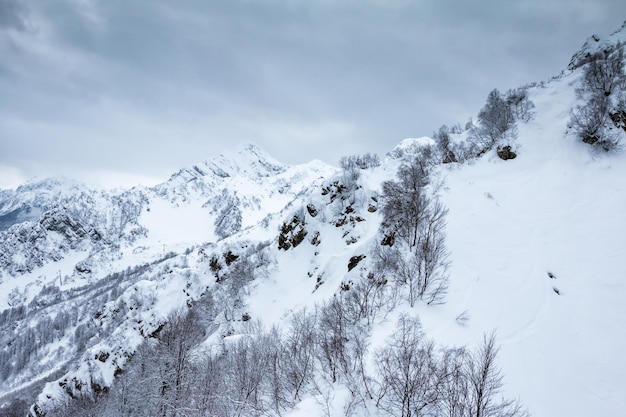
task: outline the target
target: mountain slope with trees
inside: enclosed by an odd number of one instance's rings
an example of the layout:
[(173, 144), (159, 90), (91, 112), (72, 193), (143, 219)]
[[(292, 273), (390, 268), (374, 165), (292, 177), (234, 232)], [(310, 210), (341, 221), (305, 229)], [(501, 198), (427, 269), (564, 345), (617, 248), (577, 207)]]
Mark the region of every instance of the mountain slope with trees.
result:
[(626, 232), (626, 207), (623, 107), (626, 93), (623, 47), (626, 27), (606, 39), (591, 38), (573, 58), (569, 69), (552, 80), (506, 91), (492, 90), (475, 121), (440, 129), (429, 138), (406, 139), (384, 157), (370, 154), (343, 156), (337, 169), (316, 161), (299, 166), (285, 166), (252, 144), (180, 171), (158, 187), (104, 192), (61, 181), (46, 181), (0, 192), (0, 273), (0, 410), (3, 415), (70, 416), (433, 416), (618, 415), (626, 406), (622, 392), (626, 391), (622, 297), (626, 294), (621, 243)]

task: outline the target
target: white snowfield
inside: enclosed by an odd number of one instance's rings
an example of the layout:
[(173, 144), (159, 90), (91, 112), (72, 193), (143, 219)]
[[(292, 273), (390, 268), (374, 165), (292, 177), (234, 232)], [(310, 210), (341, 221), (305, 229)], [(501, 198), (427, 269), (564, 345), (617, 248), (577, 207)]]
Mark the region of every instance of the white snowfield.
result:
[[(575, 74), (549, 83), (546, 88), (530, 89), (537, 118), (519, 128), (519, 155), (515, 160), (502, 161), (494, 155), (447, 172), (447, 188), (442, 197), (449, 210), (447, 240), (452, 255), (451, 284), (446, 305), (434, 308), (421, 308), (420, 314), (427, 333), (443, 343), (456, 344), (477, 343), (484, 332), (496, 330), (500, 346), (500, 363), (505, 375), (507, 394), (521, 398), (534, 416), (618, 416), (626, 410), (626, 303), (626, 266), (624, 262), (626, 235), (626, 155), (594, 155), (586, 145), (564, 135), (569, 111), (575, 100), (571, 84), (577, 79)], [(469, 317), (466, 328), (455, 325), (454, 318), (466, 310)]]

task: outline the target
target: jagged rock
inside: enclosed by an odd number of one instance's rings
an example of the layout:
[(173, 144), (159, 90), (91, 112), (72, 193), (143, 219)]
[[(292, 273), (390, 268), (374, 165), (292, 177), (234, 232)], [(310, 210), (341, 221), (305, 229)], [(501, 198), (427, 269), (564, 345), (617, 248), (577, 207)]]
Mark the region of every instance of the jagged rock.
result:
[(305, 227), (304, 220), (300, 219), (300, 216), (294, 215), (291, 222), (282, 224), (278, 239), (278, 245), (279, 249), (287, 250), (300, 244), (304, 239), (308, 233)]

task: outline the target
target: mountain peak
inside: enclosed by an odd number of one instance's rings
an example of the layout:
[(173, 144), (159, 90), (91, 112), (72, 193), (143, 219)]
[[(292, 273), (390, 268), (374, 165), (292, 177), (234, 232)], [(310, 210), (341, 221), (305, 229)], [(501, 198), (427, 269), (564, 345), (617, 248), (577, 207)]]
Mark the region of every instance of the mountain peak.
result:
[(260, 178), (278, 174), (286, 170), (287, 166), (278, 161), (257, 145), (250, 143), (245, 143), (232, 150), (225, 150), (217, 156), (209, 159), (203, 162), (181, 170), (172, 175), (170, 180), (177, 178), (183, 178), (187, 182), (209, 175), (217, 177), (224, 178), (240, 175), (252, 178)]
[(401, 141), (393, 150), (388, 153), (388, 157), (389, 156), (395, 159), (401, 158), (405, 155), (415, 154), (419, 148), (433, 145), (436, 143), (432, 138), (425, 136), (421, 137), (415, 138), (407, 138)]
[(217, 157), (211, 159), (205, 162), (206, 166), (219, 168), (220, 172), (229, 174), (228, 176), (238, 174), (255, 177), (265, 177), (283, 172), (287, 167), (283, 164), (275, 159), (264, 150), (255, 144), (251, 143), (244, 143), (233, 150), (227, 150), (223, 152)]

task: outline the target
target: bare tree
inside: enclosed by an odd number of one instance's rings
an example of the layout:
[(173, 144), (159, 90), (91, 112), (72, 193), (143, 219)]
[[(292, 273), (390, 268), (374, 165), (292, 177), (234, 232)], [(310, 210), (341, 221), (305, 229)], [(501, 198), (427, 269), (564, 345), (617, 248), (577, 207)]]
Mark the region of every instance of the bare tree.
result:
[(224, 377), (229, 388), (224, 394), (230, 410), (230, 415), (239, 416), (259, 413), (263, 409), (262, 394), (262, 386), (267, 368), (263, 348), (253, 336), (244, 336), (231, 344), (227, 348), (225, 373)]
[(354, 377), (359, 381), (358, 383), (364, 391), (364, 395), (371, 400), (374, 399), (374, 395), (373, 388), (374, 384), (373, 379), (368, 373), (366, 365), (366, 359), (369, 349), (368, 334), (362, 329), (353, 326), (352, 337), (353, 342), (352, 347), (352, 353), (354, 357), (356, 366), (356, 371)]
[(472, 417), (510, 417), (527, 416), (526, 412), (518, 402), (498, 397), (503, 385), (503, 376), (496, 363), (496, 359), (498, 351), (495, 341), (495, 333), (484, 336), (483, 343), (478, 350), (471, 355), (471, 360), (467, 361), (465, 373), (468, 380), (469, 388), (469, 415)]
[(433, 200), (430, 205), (427, 219), (423, 227), (421, 228), (415, 258), (418, 262), (417, 279), (416, 277), (417, 289), (417, 295), (420, 299), (424, 299), (428, 304), (441, 303), (446, 295), (448, 286), (448, 277), (447, 273), (448, 261), (448, 254), (445, 244), (445, 217), (449, 211), (437, 200)]
[(569, 127), (582, 142), (592, 145), (597, 148), (607, 152), (615, 149), (620, 146), (620, 141), (619, 132), (614, 125), (610, 117), (610, 102), (609, 98), (603, 95), (593, 95), (585, 104), (577, 106), (571, 113)]
[(227, 373), (226, 365), (227, 361), (223, 352), (217, 355), (207, 351), (199, 354), (195, 361), (194, 375), (190, 377), (194, 379), (192, 400), (193, 398), (197, 410), (202, 410), (202, 413), (197, 414), (211, 416), (217, 415), (224, 416), (228, 415), (229, 405), (227, 401), (229, 387), (226, 385), (228, 381), (224, 377)]
[(368, 153), (361, 155), (355, 155), (345, 156), (340, 159), (340, 166), (346, 171), (351, 171), (354, 169), (367, 169), (379, 166), (380, 162), (379, 155)]
[(384, 265), (391, 274), (396, 283), (407, 286), (409, 305), (414, 306), (417, 300), (422, 299), (429, 303), (441, 303), (447, 291), (448, 281), (447, 269), (448, 263), (448, 254), (445, 244), (445, 218), (448, 210), (435, 198), (429, 195), (426, 188), (428, 181), (428, 166), (420, 159), (416, 159), (414, 164), (401, 166), (398, 172), (398, 181), (390, 181), (383, 183), (383, 194), (384, 200), (382, 230), (385, 235), (384, 242), (387, 246), (395, 246), (387, 250), (381, 249), (376, 253), (376, 264), (380, 266)]
[(418, 300), (424, 300), (429, 304), (435, 304), (442, 303), (447, 292), (449, 278), (447, 273), (448, 261), (448, 253), (445, 246), (445, 216), (448, 212), (439, 201), (434, 201), (430, 205), (418, 232), (417, 246), (408, 251), (397, 247), (398, 253), (395, 274), (396, 278), (401, 284), (405, 284), (408, 290), (407, 299), (412, 308)]
[(515, 120), (519, 120), (523, 122), (527, 122), (531, 120), (534, 115), (533, 109), (535, 107), (533, 102), (528, 98), (528, 92), (526, 88), (517, 88), (506, 91), (505, 100), (507, 104), (508, 104)]
[(158, 414), (164, 417), (178, 415), (178, 410), (187, 406), (184, 400), (189, 392), (191, 381), (188, 377), (191, 369), (191, 351), (201, 340), (204, 335), (204, 330), (200, 325), (196, 312), (192, 309), (187, 311), (179, 310), (172, 314), (168, 322), (159, 334), (159, 342), (153, 350), (154, 359), (150, 362), (156, 366), (153, 375), (157, 378), (155, 382), (156, 394), (155, 403), (159, 404)]
[(382, 211), (384, 217), (382, 225), (386, 233), (390, 234), (405, 241), (409, 247), (414, 247), (417, 243), (419, 227), (426, 213), (428, 201), (425, 187), (429, 181), (428, 168), (425, 162), (416, 158), (413, 163), (402, 165), (397, 172), (398, 181), (386, 181), (382, 185), (384, 203)]
[(471, 140), (478, 144), (482, 152), (492, 149), (499, 141), (507, 140), (510, 141), (516, 137), (515, 122), (515, 118), (511, 106), (498, 90), (494, 89), (489, 94), (485, 105), (478, 114), (478, 125), (473, 125), (470, 131), (469, 136)]
[(466, 350), (462, 348), (444, 349), (440, 365), (441, 384), (440, 385), (440, 401), (438, 407), (438, 415), (448, 417), (469, 417), (469, 380), (465, 372), (466, 366), (469, 356)]
[(313, 377), (316, 370), (315, 351), (316, 353), (316, 343), (317, 311), (309, 312), (303, 310), (294, 314), (291, 319), (290, 328), (285, 341), (285, 347), (282, 372), (283, 371), (285, 383), (288, 389), (292, 394), (292, 400), (291, 405), (302, 399), (302, 396)]
[(366, 276), (362, 276), (355, 282), (345, 285), (345, 289), (341, 294), (342, 301), (347, 319), (351, 324), (356, 324), (364, 319), (368, 325), (372, 324), (380, 312), (387, 313), (395, 306), (395, 295), (392, 286), (385, 277), (384, 271), (379, 269), (374, 272), (369, 272)]
[(624, 72), (624, 45), (618, 44), (614, 49), (601, 52), (593, 55), (584, 70), (583, 87), (579, 90), (579, 94), (601, 95), (606, 97), (610, 96), (616, 91), (623, 90), (626, 84), (626, 75)]
[[(453, 148), (450, 135), (452, 133), (450, 129), (447, 125), (442, 125), (437, 132), (433, 132), (433, 139), (435, 140), (438, 157), (443, 164), (447, 163), (458, 162), (458, 158), (452, 148)], [(459, 125), (455, 131), (458, 133), (462, 133)]]
[(267, 399), (267, 409), (272, 408), (275, 413), (279, 415), (281, 411), (287, 409), (292, 406), (292, 402), (288, 399), (288, 388), (284, 378), (284, 372), (285, 348), (282, 335), (279, 327), (273, 326), (268, 332), (264, 332), (260, 340), (265, 353), (264, 354), (267, 368), (263, 386), (263, 394)]
[(337, 382), (340, 372), (340, 365), (345, 353), (345, 346), (347, 341), (345, 316), (340, 300), (333, 298), (321, 308), (317, 339), (319, 345), (318, 358), (321, 368), (326, 370), (331, 383)]
[(623, 93), (626, 88), (626, 74), (624, 70), (624, 45), (618, 44), (615, 48), (594, 54), (589, 59), (584, 68), (584, 74), (581, 87), (577, 91), (578, 97), (584, 100), (583, 104), (579, 105), (572, 110), (568, 128), (582, 141), (593, 146), (597, 149), (609, 152), (621, 146), (620, 128), (626, 127), (622, 119), (623, 113)]
[(393, 335), (391, 344), (377, 353), (377, 368), (380, 379), (380, 385), (378, 393), (378, 405), (388, 413), (395, 416), (408, 417), (426, 415), (431, 411), (435, 411), (439, 400), (439, 374), (433, 343), (426, 340), (418, 320), (403, 315), (399, 320), (396, 331)]

